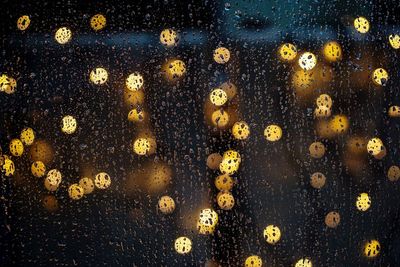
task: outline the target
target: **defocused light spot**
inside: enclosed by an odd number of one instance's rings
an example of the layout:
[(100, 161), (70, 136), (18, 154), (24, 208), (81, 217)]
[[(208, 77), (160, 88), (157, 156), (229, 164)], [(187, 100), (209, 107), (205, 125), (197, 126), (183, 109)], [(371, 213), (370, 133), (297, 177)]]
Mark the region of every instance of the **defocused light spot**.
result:
[(276, 125), (273, 124), (266, 127), (264, 131), (264, 137), (269, 141), (274, 142), (280, 140), (282, 136), (282, 130), (280, 126)]
[(316, 172), (311, 175), (310, 182), (311, 186), (316, 189), (320, 189), (325, 185), (326, 181), (326, 177), (323, 173), (319, 172)]
[(331, 41), (327, 43), (326, 43), (323, 48), (323, 53), (326, 60), (330, 62), (335, 62), (341, 60), (342, 56), (342, 50), (340, 44), (335, 41)]
[(394, 165), (392, 165), (388, 170), (387, 175), (388, 179), (393, 182), (396, 181), (400, 178), (400, 168), (398, 166)]
[(313, 69), (316, 65), (317, 63), (317, 59), (315, 55), (313, 53), (309, 52), (304, 52), (304, 53), (300, 55), (298, 62), (299, 66), (304, 70), (309, 70)]
[(4, 74), (3, 73), (0, 77), (0, 91), (5, 93), (10, 94), (14, 93), (16, 89), (17, 83), (15, 79)]
[(234, 207), (235, 201), (234, 197), (233, 196), (230, 192), (226, 191), (222, 191), (218, 193), (217, 198), (217, 203), (220, 208), (224, 210), (230, 210)]
[(183, 237), (179, 237), (175, 240), (174, 247), (177, 253), (182, 254), (186, 254), (190, 252), (192, 248), (192, 241), (187, 237), (181, 236)]
[(374, 156), (378, 155), (380, 153), (385, 150), (384, 145), (381, 139), (380, 139), (376, 137), (371, 139), (370, 139), (367, 144), (367, 149), (368, 153)]
[(338, 212), (332, 211), (328, 213), (325, 218), (325, 224), (330, 228), (335, 228), (339, 225), (340, 221), (340, 214)]
[(261, 267), (262, 265), (262, 260), (259, 256), (253, 255), (248, 257), (247, 257), (245, 261), (245, 267)]
[(215, 180), (215, 185), (218, 190), (223, 191), (229, 191), (233, 188), (234, 182), (233, 178), (227, 174), (223, 174), (218, 176), (217, 176)]
[(145, 114), (142, 108), (138, 107), (133, 109), (128, 113), (128, 120), (132, 122), (142, 122), (144, 120), (145, 116)]
[(172, 81), (179, 79), (179, 78), (183, 77), (186, 72), (186, 66), (184, 62), (180, 60), (176, 59), (174, 60), (168, 61), (164, 68), (167, 78)]
[(46, 189), (50, 191), (56, 191), (59, 186), (62, 180), (62, 176), (61, 172), (56, 169), (53, 169), (48, 172), (44, 182)]
[(388, 115), (391, 117), (400, 117), (400, 106), (391, 106), (388, 111)]
[(72, 36), (72, 32), (69, 28), (65, 27), (62, 27), (58, 29), (55, 34), (55, 40), (60, 44), (65, 44), (69, 42), (71, 40)]
[(247, 139), (250, 134), (250, 129), (247, 123), (243, 121), (238, 121), (240, 122), (235, 122), (235, 123), (232, 128), (232, 135), (233, 135), (235, 139), (242, 140), (243, 140)]
[(32, 161), (41, 161), (46, 165), (51, 163), (53, 159), (54, 155), (54, 152), (52, 147), (47, 141), (43, 140), (36, 140), (38, 141), (34, 141), (34, 142), (30, 148), (30, 157)]
[(211, 234), (213, 233), (218, 222), (218, 215), (214, 210), (207, 208), (209, 209), (204, 209), (200, 211), (199, 218), (197, 224), (197, 228), (200, 234)]
[(354, 26), (355, 28), (358, 32), (363, 34), (368, 32), (370, 27), (370, 24), (368, 20), (364, 17), (362, 17), (360, 16), (354, 20)]
[(282, 61), (288, 61), (288, 62), (292, 61), (296, 58), (297, 54), (297, 49), (293, 44), (289, 43), (284, 43), (286, 44), (282, 44), (279, 48), (279, 56)]
[(103, 29), (106, 25), (106, 17), (104, 15), (100, 14), (95, 14), (97, 15), (92, 16), (90, 20), (90, 25), (93, 30), (98, 31)]
[(143, 76), (139, 73), (137, 72), (133, 72), (135, 73), (130, 74), (126, 80), (126, 83), (125, 83), (128, 90), (132, 91), (136, 91), (140, 90), (143, 86), (144, 82)]
[(380, 243), (376, 240), (370, 240), (365, 244), (364, 249), (364, 255), (367, 257), (372, 258), (377, 256), (380, 252), (381, 248)]
[(22, 31), (26, 30), (29, 27), (30, 23), (30, 19), (28, 15), (24, 15), (20, 17), (19, 17), (17, 21), (17, 28)]
[(111, 184), (111, 180), (110, 176), (106, 173), (104, 172), (100, 172), (95, 176), (94, 183), (96, 187), (100, 189), (104, 189), (108, 188)]
[(325, 118), (331, 116), (331, 110), (332, 112), (331, 108), (329, 108), (325, 106), (317, 106), (314, 111), (314, 113), (315, 117), (320, 118)]
[(124, 91), (124, 99), (125, 105), (126, 105), (131, 108), (133, 108), (144, 103), (144, 92), (141, 90), (137, 91), (133, 91), (126, 89)]
[(77, 122), (75, 118), (73, 116), (67, 115), (68, 116), (64, 116), (62, 120), (62, 132), (63, 132), (67, 134), (73, 134), (76, 130), (77, 126)]
[(34, 176), (38, 178), (39, 178), (45, 175), (46, 169), (45, 164), (41, 161), (35, 161), (31, 166), (31, 171)]
[(329, 125), (329, 126), (334, 133), (339, 134), (345, 133), (348, 130), (349, 126), (349, 122), (348, 118), (344, 115), (336, 115), (330, 120)]
[(164, 29), (160, 34), (160, 43), (167, 47), (171, 47), (177, 45), (179, 38), (177, 32), (171, 29)]
[(312, 88), (315, 82), (315, 72), (313, 71), (308, 71), (300, 69), (294, 72), (292, 78), (292, 83), (297, 92), (300, 96), (309, 94), (311, 91), (310, 89)]
[(299, 260), (298, 260), (295, 265), (295, 267), (312, 267), (312, 263), (311, 260), (307, 259), (308, 258), (304, 258)]
[(171, 182), (172, 176), (172, 172), (171, 167), (164, 163), (152, 163), (149, 167), (144, 170), (148, 173), (148, 174), (146, 182), (147, 186), (147, 189), (152, 193), (158, 193), (165, 190), (167, 187)]
[(6, 177), (7, 176), (11, 176), (13, 175), (15, 171), (15, 167), (14, 163), (11, 159), (7, 158), (5, 158), (4, 161), (2, 168), (2, 170)]
[(280, 240), (281, 236), (281, 232), (278, 226), (272, 225), (268, 225), (264, 230), (263, 235), (266, 242), (273, 245), (275, 244)]
[(381, 86), (386, 86), (387, 82), (389, 78), (389, 76), (386, 70), (382, 68), (377, 68), (379, 69), (375, 69), (372, 74), (372, 79), (374, 83), (375, 84)]
[(234, 161), (238, 161), (236, 162), (241, 163), (241, 158), (240, 153), (234, 150), (228, 150), (224, 152), (222, 157), (224, 158), (222, 159), (230, 159)]
[(101, 68), (103, 67), (99, 67), (94, 69), (90, 72), (90, 81), (93, 83), (97, 85), (101, 85), (105, 83), (107, 83), (106, 82), (108, 78), (108, 74), (106, 70), (107, 69)]
[(219, 169), (219, 166), (222, 160), (222, 156), (218, 153), (211, 153), (207, 158), (206, 165), (207, 163), (208, 168), (215, 170)]
[(43, 206), (46, 210), (50, 212), (54, 212), (58, 210), (59, 208), (59, 206), (58, 201), (54, 195), (45, 195), (42, 200)]
[(87, 177), (84, 177), (79, 180), (79, 186), (83, 188), (84, 192), (84, 194), (89, 194), (93, 192), (94, 188), (94, 183), (92, 179)]
[(22, 155), (24, 151), (24, 147), (22, 141), (18, 139), (12, 139), (9, 145), (9, 149), (11, 154), (14, 156), (18, 157), (22, 156)]
[(233, 83), (229, 82), (226, 82), (222, 84), (218, 87), (220, 88), (225, 91), (225, 92), (227, 95), (229, 100), (231, 100), (236, 96), (237, 92), (237, 88)]
[(366, 211), (370, 208), (371, 204), (371, 201), (369, 195), (366, 193), (362, 193), (358, 195), (356, 202), (356, 206), (359, 211)]
[(220, 106), (224, 105), (227, 101), (228, 100), (228, 96), (227, 96), (226, 92), (219, 88), (216, 88), (211, 92), (209, 96), (211, 103), (215, 105), (216, 106)]
[(74, 200), (78, 200), (82, 198), (84, 194), (84, 190), (79, 184), (75, 183), (75, 184), (70, 185), (68, 189), (68, 193), (70, 198)]
[(400, 36), (397, 34), (393, 34), (389, 35), (389, 42), (392, 47), (392, 48), (397, 49), (399, 49), (400, 47)]
[(223, 109), (219, 109), (215, 111), (212, 114), (211, 118), (213, 125), (219, 128), (223, 128), (224, 127), (228, 124), (229, 120), (229, 114), (225, 111)]
[(35, 135), (34, 130), (28, 127), (26, 128), (25, 128), (21, 131), (20, 138), (24, 145), (25, 144), (27, 146), (31, 146), (35, 139)]
[(137, 155), (141, 155), (142, 156), (147, 154), (150, 150), (150, 142), (145, 138), (137, 138), (133, 143), (133, 150)]
[(309, 152), (311, 157), (316, 158), (322, 158), (324, 155), (326, 150), (324, 144), (320, 142), (313, 142), (309, 147)]
[(319, 107), (323, 106), (328, 108), (332, 108), (333, 101), (332, 101), (331, 97), (327, 94), (322, 94), (316, 99), (316, 103), (318, 107)]
[(174, 199), (169, 196), (163, 196), (159, 199), (158, 203), (158, 207), (161, 212), (165, 214), (171, 214), (175, 209), (175, 203)]
[(223, 47), (220, 47), (216, 49), (215, 48), (213, 57), (215, 62), (219, 64), (224, 64), (228, 62), (230, 58), (230, 52), (227, 48)]
[(367, 141), (364, 137), (356, 136), (351, 136), (347, 141), (346, 147), (348, 152), (349, 152), (356, 155), (361, 155), (366, 153), (367, 149)]

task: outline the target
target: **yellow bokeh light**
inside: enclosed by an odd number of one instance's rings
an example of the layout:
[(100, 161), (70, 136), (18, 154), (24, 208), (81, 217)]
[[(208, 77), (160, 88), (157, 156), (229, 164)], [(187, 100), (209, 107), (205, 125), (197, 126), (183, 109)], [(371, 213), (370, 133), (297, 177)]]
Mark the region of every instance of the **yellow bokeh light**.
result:
[(226, 191), (222, 191), (218, 193), (217, 198), (217, 203), (220, 208), (224, 210), (230, 210), (234, 207), (235, 203), (235, 200), (233, 196), (230, 192)]
[(144, 102), (145, 96), (143, 91), (142, 90), (136, 91), (132, 91), (128, 89), (125, 89), (124, 92), (124, 99), (125, 105), (129, 107), (129, 108), (133, 108), (143, 104)]
[(224, 64), (228, 62), (230, 58), (230, 52), (227, 48), (223, 47), (218, 47), (218, 48), (214, 50), (214, 52), (213, 57), (215, 62), (219, 64)]
[(316, 103), (318, 107), (322, 107), (332, 108), (333, 102), (331, 97), (327, 94), (320, 94), (316, 100)]
[(26, 30), (29, 27), (30, 23), (30, 19), (28, 15), (24, 15), (20, 17), (19, 17), (17, 21), (17, 28), (22, 31)]
[(142, 122), (145, 118), (145, 113), (143, 109), (139, 107), (132, 109), (128, 114), (128, 120), (132, 122)]
[(18, 157), (22, 156), (22, 155), (24, 151), (24, 147), (22, 141), (18, 139), (12, 139), (9, 145), (9, 149), (11, 154), (14, 156)]
[(266, 242), (272, 245), (276, 244), (280, 239), (281, 237), (281, 232), (278, 226), (274, 225), (268, 225), (264, 230), (263, 235)]
[(269, 141), (274, 142), (280, 140), (282, 136), (282, 130), (280, 126), (272, 124), (267, 126), (264, 131), (264, 137)]
[(233, 83), (229, 82), (225, 82), (219, 86), (219, 88), (225, 91), (227, 95), (229, 100), (231, 100), (236, 96), (237, 92), (237, 88)]
[(150, 143), (148, 139), (144, 138), (138, 138), (134, 140), (133, 145), (133, 151), (138, 155), (142, 156), (148, 154), (148, 153), (150, 150)]
[(323, 118), (330, 117), (331, 115), (332, 109), (325, 106), (317, 106), (314, 111), (314, 116), (317, 118)]
[(330, 228), (335, 228), (339, 225), (340, 221), (340, 215), (339, 213), (335, 211), (330, 211), (325, 217), (325, 224)]
[(142, 75), (138, 72), (133, 72), (135, 73), (131, 73), (127, 78), (125, 84), (126, 84), (126, 88), (131, 91), (137, 91), (141, 89), (143, 87), (144, 83), (144, 79)]
[(97, 188), (102, 189), (107, 189), (111, 184), (111, 177), (105, 172), (101, 172), (95, 175), (94, 183)]
[(90, 20), (90, 25), (93, 30), (98, 31), (103, 29), (106, 25), (106, 17), (104, 15), (100, 14), (95, 14), (97, 15), (92, 16)]
[(296, 93), (300, 95), (300, 96), (307, 95), (311, 93), (311, 90), (315, 84), (316, 80), (316, 76), (315, 71), (309, 71), (301, 69), (295, 71), (292, 76), (292, 83), (295, 89), (296, 89)]
[(241, 158), (240, 153), (236, 151), (231, 149), (232, 150), (228, 150), (224, 152), (222, 157), (224, 158), (222, 159), (231, 159), (238, 162), (239, 163), (241, 163)]
[(329, 122), (329, 126), (332, 131), (337, 134), (342, 134), (346, 132), (348, 130), (349, 126), (349, 122), (348, 118), (344, 115), (335, 115)]
[(310, 183), (312, 187), (316, 189), (320, 189), (325, 185), (326, 181), (326, 177), (323, 173), (319, 172), (316, 172), (312, 174), (310, 178)]
[(200, 234), (205, 234), (205, 235), (213, 233), (218, 222), (218, 214), (213, 210), (209, 208), (205, 209), (200, 210), (199, 218), (197, 224), (197, 228)]
[(75, 118), (73, 116), (69, 115), (65, 116), (64, 116), (62, 120), (62, 132), (66, 133), (67, 134), (73, 134), (76, 130), (77, 126), (77, 122)]
[(379, 252), (380, 254), (381, 247), (380, 243), (376, 240), (373, 239), (366, 242), (364, 246), (364, 255), (369, 258), (372, 258), (378, 256)]
[(400, 117), (400, 106), (399, 106), (393, 105), (395, 106), (390, 106), (388, 111), (388, 115), (391, 117)]
[(69, 42), (71, 40), (72, 36), (72, 32), (69, 28), (65, 27), (62, 27), (58, 29), (55, 34), (55, 40), (60, 44), (65, 44)]
[(181, 60), (176, 59), (167, 62), (164, 67), (165, 73), (168, 79), (172, 81), (182, 78), (186, 72), (186, 67), (185, 63)]
[(41, 161), (35, 161), (31, 166), (31, 171), (34, 176), (38, 178), (42, 177), (44, 176), (46, 171), (46, 167), (44, 163)]
[(2, 166), (2, 170), (6, 177), (7, 176), (11, 176), (13, 175), (15, 171), (15, 167), (14, 163), (11, 159), (7, 158), (5, 158)]
[(218, 107), (223, 105), (227, 102), (228, 98), (228, 97), (225, 91), (219, 88), (215, 88), (209, 95), (209, 98), (212, 104), (213, 104)]
[(397, 34), (390, 34), (389, 37), (389, 42), (392, 48), (397, 49), (399, 49), (400, 47), (400, 36)]
[(108, 78), (108, 74), (107, 70), (101, 67), (97, 67), (90, 72), (90, 80), (93, 84), (97, 85), (101, 85), (107, 82)]
[(342, 56), (342, 49), (339, 43), (335, 41), (330, 41), (325, 44), (323, 48), (323, 53), (326, 60), (330, 62), (335, 62), (341, 60)]
[(382, 68), (378, 68), (374, 70), (372, 74), (372, 79), (374, 83), (375, 84), (379, 86), (386, 86), (387, 82), (389, 78), (389, 76), (386, 70)]
[(234, 184), (234, 181), (232, 177), (227, 174), (223, 174), (218, 176), (217, 176), (214, 183), (217, 189), (221, 191), (228, 191), (232, 189)]
[(250, 134), (250, 130), (249, 126), (246, 122), (242, 121), (238, 121), (240, 122), (235, 122), (233, 126), (232, 127), (232, 134), (236, 140), (243, 140), (247, 139)]
[(34, 142), (35, 138), (35, 134), (32, 128), (26, 127), (28, 128), (25, 128), (21, 131), (20, 138), (24, 145), (29, 146)]
[(366, 193), (362, 193), (357, 196), (356, 205), (357, 209), (360, 211), (366, 211), (370, 208), (371, 204), (371, 200), (368, 194)]
[(245, 267), (261, 267), (262, 265), (262, 260), (259, 256), (255, 255), (253, 255), (248, 257), (247, 257), (245, 261)]
[(356, 30), (360, 33), (364, 34), (368, 32), (370, 27), (370, 24), (368, 20), (364, 17), (362, 17), (360, 16), (354, 20), (354, 26)]
[(0, 91), (9, 94), (11, 94), (15, 92), (17, 85), (17, 83), (15, 79), (11, 77), (4, 74), (3, 73), (0, 77)]
[(313, 53), (309, 52), (304, 52), (304, 53), (300, 55), (298, 62), (299, 66), (304, 70), (306, 70), (308, 71), (312, 69), (316, 66), (317, 62), (317, 58)]
[(68, 193), (70, 198), (74, 200), (78, 200), (82, 198), (84, 194), (84, 190), (79, 184), (75, 183), (75, 184), (70, 185), (68, 189)]
[(393, 182), (393, 181), (397, 181), (400, 177), (400, 168), (398, 166), (394, 165), (392, 165), (388, 170), (387, 175), (388, 179)]
[(381, 152), (385, 150), (384, 145), (381, 139), (376, 137), (371, 139), (370, 139), (367, 144), (367, 149), (368, 153), (372, 155), (372, 156), (376, 156), (381, 153)]
[(30, 157), (32, 161), (41, 161), (45, 164), (47, 165), (51, 163), (54, 157), (54, 151), (52, 146), (45, 140), (37, 140), (31, 145), (29, 153), (30, 153)]
[(346, 145), (347, 151), (353, 154), (358, 155), (366, 154), (367, 150), (367, 142), (366, 138), (359, 136), (351, 136), (347, 141)]
[(324, 144), (320, 142), (313, 142), (309, 147), (309, 152), (311, 157), (316, 158), (322, 158), (325, 154), (326, 149), (325, 148)]
[(279, 52), (279, 57), (281, 60), (289, 62), (294, 60), (296, 58), (297, 54), (297, 50), (296, 46), (290, 43), (285, 43), (281, 45), (278, 50)]
[(93, 192), (94, 188), (94, 182), (91, 178), (85, 177), (84, 177), (79, 180), (79, 185), (82, 189), (83, 187), (84, 194), (89, 194)]
[(229, 119), (229, 113), (222, 109), (218, 109), (212, 113), (211, 118), (213, 125), (219, 128), (223, 128), (228, 125)]
[(190, 252), (192, 248), (192, 242), (188, 237), (182, 236), (183, 237), (179, 237), (175, 240), (174, 245), (175, 251), (180, 254), (186, 254)]
[(179, 41), (179, 37), (177, 33), (177, 32), (172, 29), (165, 29), (160, 33), (160, 37), (159, 37), (161, 44), (162, 44), (167, 47), (171, 47), (177, 45), (178, 41)]
[(174, 199), (169, 196), (163, 196), (159, 199), (158, 203), (158, 207), (161, 212), (165, 214), (171, 214), (175, 209), (175, 203)]
[(44, 184), (47, 190), (52, 191), (56, 191), (62, 181), (62, 176), (61, 172), (56, 169), (53, 169), (48, 172), (46, 177), (44, 181)]
[(295, 267), (312, 267), (312, 263), (311, 260), (310, 260), (306, 258), (301, 258), (303, 259), (298, 260), (295, 265)]

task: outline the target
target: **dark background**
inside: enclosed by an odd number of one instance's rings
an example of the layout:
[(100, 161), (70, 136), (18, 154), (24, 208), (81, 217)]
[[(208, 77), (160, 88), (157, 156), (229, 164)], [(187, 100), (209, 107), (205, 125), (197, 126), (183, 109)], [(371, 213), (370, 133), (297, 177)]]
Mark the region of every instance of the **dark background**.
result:
[[(400, 33), (400, 4), (396, 1), (244, 1), (3, 1), (1, 5), (0, 72), (8, 73), (19, 81), (14, 95), (0, 94), (0, 146), (7, 154), (9, 140), (17, 137), (24, 127), (32, 127), (40, 138), (48, 140), (55, 150), (54, 160), (48, 168), (60, 168), (65, 178), (61, 187), (55, 194), (60, 206), (54, 213), (43, 209), (42, 198), (48, 194), (40, 181), (30, 175), (30, 158), (15, 159), (17, 170), (15, 177), (1, 177), (0, 205), (0, 266), (204, 266), (211, 263), (226, 266), (241, 266), (250, 254), (260, 255), (266, 266), (292, 266), (300, 257), (309, 257), (315, 266), (400, 266), (399, 213), (399, 184), (389, 182), (385, 174), (390, 165), (399, 164), (398, 139), (400, 129), (397, 120), (386, 116), (389, 105), (400, 105), (399, 94), (398, 52), (390, 48), (387, 39), (388, 33)], [(346, 135), (331, 139), (318, 139), (312, 114), (313, 102), (297, 102), (291, 87), (290, 67), (277, 61), (276, 49), (284, 41), (294, 42), (300, 50), (317, 51), (330, 39), (339, 41), (344, 52), (343, 62), (333, 65), (335, 78), (316, 92), (328, 92), (334, 100), (333, 114), (345, 113), (352, 123)], [(157, 140), (156, 156), (140, 158), (132, 154), (130, 143), (138, 129), (126, 120), (127, 111), (123, 104), (123, 87), (125, 76), (139, 69), (145, 78), (146, 103)], [(203, 105), (210, 90), (228, 79), (237, 85), (240, 102), (240, 118), (249, 123), (252, 132), (249, 140), (242, 142), (233, 141), (228, 131), (218, 132), (205, 124)], [(233, 193), (237, 203), (232, 211), (220, 211), (214, 200), (217, 192), (212, 182), (219, 173), (207, 169), (205, 162), (208, 153), (223, 152), (229, 148), (237, 149), (243, 158)], [(381, 137), (389, 153), (381, 162), (367, 157), (365, 167), (354, 174), (344, 162), (346, 139), (355, 134)], [(146, 163), (154, 160), (168, 163), (173, 171), (172, 182), (165, 191), (153, 195), (139, 189), (128, 192), (126, 182), (131, 171), (143, 169)], [(97, 191), (78, 201), (71, 201), (67, 194), (68, 183), (76, 182), (87, 164), (96, 171), (105, 170), (112, 176), (112, 187), (105, 191)], [(220, 222), (213, 236), (201, 236), (184, 222), (204, 205), (213, 207), (219, 214)], [(160, 72), (162, 64), (171, 57), (181, 58), (187, 65), (187, 75), (176, 84), (167, 83)], [(356, 72), (367, 73), (383, 65), (391, 75), (388, 85), (381, 89), (357, 80)], [(159, 43), (158, 36), (163, 28), (174, 28), (180, 32), (182, 39), (177, 47), (168, 50)], [(101, 88), (88, 83), (89, 71), (100, 64), (109, 71), (109, 81)], [(158, 198), (165, 193), (174, 197), (178, 207), (172, 215), (165, 216), (156, 211)], [(282, 126), (285, 135), (280, 142), (271, 144), (264, 140), (263, 128), (273, 122)], [(79, 128), (76, 134), (68, 137), (60, 132), (60, 120), (66, 113), (77, 117)], [(360, 14), (371, 21), (371, 30), (364, 38), (351, 32), (351, 21)], [(283, 239), (272, 247), (263, 240), (262, 231), (267, 224), (279, 225)], [(377, 258), (368, 261), (362, 254), (363, 243), (372, 238), (379, 240), (383, 249)], [(174, 239), (183, 234), (193, 240), (193, 252), (184, 256), (177, 254), (173, 247)], [(232, 55), (231, 62), (223, 66), (213, 63), (212, 52), (219, 44), (228, 47)], [(309, 144), (315, 140), (323, 141), (327, 148), (327, 155), (322, 160), (312, 160), (307, 154)], [(71, 27), (73, 40), (63, 47), (53, 40), (55, 30), (62, 26)], [(102, 31), (94, 34), (89, 25), (90, 16), (99, 13), (105, 14), (108, 26)], [(319, 191), (309, 186), (309, 175), (319, 170), (327, 175), (327, 185)], [(356, 196), (362, 192), (369, 192), (373, 206), (363, 214), (355, 208)], [(340, 211), (342, 222), (335, 230), (324, 225), (325, 214), (332, 210)], [(25, 33), (17, 30), (16, 21), (23, 13), (31, 16), (31, 25)]]

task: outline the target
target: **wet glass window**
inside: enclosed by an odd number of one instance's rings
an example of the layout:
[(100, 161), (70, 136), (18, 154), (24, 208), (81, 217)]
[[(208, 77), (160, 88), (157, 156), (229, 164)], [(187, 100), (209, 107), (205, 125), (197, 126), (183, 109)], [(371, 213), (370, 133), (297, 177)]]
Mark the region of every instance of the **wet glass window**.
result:
[(302, 267), (335, 266), (400, 266), (399, 182), (400, 172), (400, 86), (398, 62), (400, 50), (400, 3), (396, 1), (229, 0), (223, 1), (170, 0), (106, 1), (16, 1), (4, 0), (0, 9), (0, 266), (285, 266)]

